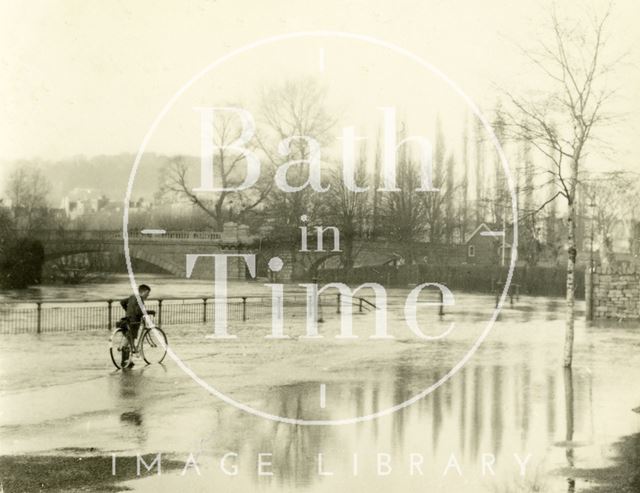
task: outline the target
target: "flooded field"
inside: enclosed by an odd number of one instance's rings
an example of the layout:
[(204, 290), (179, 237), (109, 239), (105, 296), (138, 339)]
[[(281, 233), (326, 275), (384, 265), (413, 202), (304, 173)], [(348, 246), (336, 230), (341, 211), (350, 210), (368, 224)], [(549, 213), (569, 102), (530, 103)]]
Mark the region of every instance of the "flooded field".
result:
[[(114, 274), (109, 276), (107, 280), (94, 283), (84, 283), (76, 285), (52, 284), (44, 285), (22, 290), (0, 290), (0, 302), (15, 301), (79, 300), (97, 300), (118, 299), (132, 295), (132, 288), (129, 278), (126, 274)], [(136, 275), (137, 284), (146, 283), (152, 286), (152, 298), (187, 297), (213, 296), (213, 281), (209, 281), (190, 279), (176, 279), (175, 277), (155, 274)], [(265, 289), (260, 282), (253, 283), (229, 281), (229, 295), (245, 296), (252, 295), (257, 292), (265, 293)]]
[[(395, 339), (372, 340), (374, 313), (354, 316), (354, 340), (339, 338), (338, 313), (331, 314), (320, 327), (322, 338), (304, 339), (304, 319), (289, 317), (284, 327), (289, 339), (264, 339), (271, 332), (270, 319), (231, 323), (230, 332), (238, 338), (225, 340), (206, 339), (213, 327), (200, 324), (171, 327), (167, 332), (176, 360), (168, 358), (162, 366), (145, 366), (140, 361), (132, 371), (114, 372), (107, 351), (108, 332), (5, 336), (0, 347), (0, 475), (5, 487), (19, 485), (18, 472), (29, 466), (29, 477), (47, 477), (54, 465), (75, 458), (90, 462), (95, 475), (83, 483), (87, 490), (182, 491), (459, 491), (464, 492), (585, 491), (604, 483), (602, 491), (619, 491), (613, 487), (633, 475), (618, 470), (640, 431), (640, 392), (631, 383), (640, 379), (640, 328), (634, 325), (577, 326), (575, 364), (572, 371), (562, 369), (561, 354), (564, 332), (562, 299), (523, 298), (504, 309), (486, 340), (459, 370), (428, 395), (395, 412), (352, 424), (347, 421), (398, 407), (443, 378), (468, 352), (490, 318), (495, 300), (489, 296), (460, 294), (442, 318), (431, 305), (417, 314), (425, 333), (438, 334), (452, 321), (457, 325), (444, 340), (420, 341), (406, 327), (400, 307), (408, 290), (390, 290), (389, 332)], [(243, 411), (215, 396), (183, 371), (180, 364), (226, 397), (246, 407)], [(257, 416), (252, 412), (288, 420), (343, 421), (337, 426), (296, 425)], [(137, 454), (149, 464), (160, 454), (163, 468), (159, 476), (155, 468), (136, 477)], [(181, 285), (156, 282), (157, 292), (180, 292)], [(236, 285), (233, 290), (260, 290), (262, 284)], [(54, 292), (41, 291), (40, 296), (64, 296), (64, 287)], [(126, 284), (115, 284), (106, 290), (124, 292)]]

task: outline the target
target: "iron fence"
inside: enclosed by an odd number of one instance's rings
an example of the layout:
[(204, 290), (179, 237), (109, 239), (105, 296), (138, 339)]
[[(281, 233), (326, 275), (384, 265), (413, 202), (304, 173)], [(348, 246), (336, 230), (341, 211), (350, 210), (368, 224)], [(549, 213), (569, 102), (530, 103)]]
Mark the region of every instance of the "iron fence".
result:
[[(365, 282), (375, 282), (388, 286), (400, 286), (405, 287), (409, 284), (416, 284), (424, 282), (438, 282), (444, 284), (451, 290), (480, 293), (495, 294), (497, 289), (502, 290), (500, 283), (506, 279), (509, 271), (508, 267), (500, 267), (493, 265), (472, 265), (467, 264), (453, 265), (443, 263), (405, 265), (397, 267), (390, 265), (353, 267), (348, 273), (341, 269), (321, 269), (317, 275), (321, 283), (339, 281), (351, 284), (359, 284)], [(513, 270), (512, 287), (518, 286), (518, 294), (537, 296), (566, 296), (566, 268), (538, 266), (534, 267), (520, 266)], [(578, 267), (575, 272), (576, 296), (579, 300), (584, 298), (585, 274), (584, 267)]]
[[(124, 314), (118, 300), (56, 300), (50, 301), (16, 302), (0, 302), (0, 334), (41, 333), (98, 330), (111, 329)], [(147, 310), (156, 310), (156, 320), (160, 325), (203, 324), (214, 321), (214, 298), (170, 298), (147, 300), (146, 304)], [(248, 296), (244, 297), (228, 297), (227, 302), (227, 318), (231, 321), (243, 321), (263, 319), (271, 316), (272, 302), (271, 297)], [(307, 300), (305, 295), (290, 295), (282, 301), (288, 313), (303, 313), (306, 309)], [(319, 305), (329, 312), (340, 313), (341, 299), (340, 294), (319, 296)], [(364, 298), (352, 298), (350, 302), (361, 312), (370, 310), (376, 307)]]

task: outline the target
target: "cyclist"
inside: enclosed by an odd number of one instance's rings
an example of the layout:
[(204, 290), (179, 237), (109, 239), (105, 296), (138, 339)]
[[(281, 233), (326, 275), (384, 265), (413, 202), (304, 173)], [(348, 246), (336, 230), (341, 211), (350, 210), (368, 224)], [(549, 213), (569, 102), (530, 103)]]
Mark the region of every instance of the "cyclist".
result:
[[(134, 364), (130, 357), (130, 348), (135, 347), (135, 343), (141, 323), (144, 314), (135, 295), (131, 296), (120, 301), (121, 306), (126, 312), (126, 319), (128, 342), (128, 346), (122, 348), (122, 368), (132, 368)], [(151, 289), (147, 284), (141, 284), (138, 289), (140, 298), (143, 304), (150, 294)], [(155, 311), (149, 310), (146, 312), (150, 315), (155, 315)]]

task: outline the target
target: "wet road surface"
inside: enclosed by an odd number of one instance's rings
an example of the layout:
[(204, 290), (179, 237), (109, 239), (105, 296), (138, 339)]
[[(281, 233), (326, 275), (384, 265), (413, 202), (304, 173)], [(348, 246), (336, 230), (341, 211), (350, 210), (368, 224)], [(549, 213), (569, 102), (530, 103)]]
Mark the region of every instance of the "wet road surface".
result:
[[(640, 431), (640, 415), (631, 410), (640, 405), (640, 329), (632, 324), (590, 327), (577, 323), (575, 366), (570, 372), (560, 366), (564, 330), (561, 299), (523, 298), (512, 307), (506, 307), (486, 341), (457, 374), (425, 398), (400, 411), (368, 422), (335, 426), (298, 426), (260, 418), (230, 405), (208, 393), (170, 359), (162, 365), (145, 366), (140, 360), (132, 371), (114, 371), (107, 352), (108, 332), (5, 336), (0, 347), (0, 454), (6, 458), (21, 454), (102, 460), (92, 466), (112, 483), (95, 482), (96, 491), (125, 488), (141, 491), (399, 491), (584, 491), (595, 484), (589, 476), (576, 471), (610, 466), (619, 451), (613, 444)], [(417, 340), (402, 322), (398, 306), (389, 312), (389, 326), (395, 340), (370, 340), (374, 315), (354, 316), (355, 340), (338, 340), (337, 314), (321, 325), (323, 339), (303, 339), (303, 319), (287, 320), (288, 340), (267, 340), (270, 321), (231, 324), (231, 332), (239, 337), (223, 341), (204, 338), (212, 327), (199, 325), (168, 328), (169, 343), (177, 356), (198, 376), (229, 397), (262, 412), (292, 419), (336, 420), (372, 414), (408, 400), (441, 378), (465, 355), (492, 312), (492, 297), (468, 295), (441, 320), (431, 306), (419, 315), (425, 331), (436, 335), (453, 320), (457, 326), (446, 339), (437, 341)], [(162, 475), (142, 469), (141, 478), (134, 478), (138, 453), (149, 463), (161, 453)], [(38, 475), (37, 466), (28, 473)]]

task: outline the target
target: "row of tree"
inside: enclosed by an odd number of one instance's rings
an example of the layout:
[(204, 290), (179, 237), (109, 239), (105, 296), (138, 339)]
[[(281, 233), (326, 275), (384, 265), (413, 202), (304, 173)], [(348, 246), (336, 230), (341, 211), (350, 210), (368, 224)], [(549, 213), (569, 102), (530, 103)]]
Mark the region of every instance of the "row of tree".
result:
[[(194, 191), (199, 173), (199, 161), (193, 157), (175, 156), (161, 172), (161, 185), (153, 208), (131, 214), (130, 227), (145, 227), (152, 224), (168, 229), (205, 229), (222, 230), (225, 222), (232, 221), (249, 224), (254, 230), (269, 225), (269, 239), (289, 245), (292, 258), (297, 258), (300, 225), (332, 225), (340, 229), (343, 251), (340, 260), (343, 268), (352, 268), (358, 255), (354, 245), (358, 238), (393, 238), (405, 246), (403, 257), (411, 264), (414, 260), (412, 245), (417, 241), (448, 244), (465, 241), (470, 231), (482, 222), (488, 222), (498, 228), (512, 229), (511, 196), (498, 151), (492, 152), (494, 160), (487, 160), (485, 133), (477, 119), (474, 130), (465, 120), (458, 160), (454, 151), (447, 147), (440, 119), (436, 120), (432, 183), (439, 192), (418, 192), (421, 176), (411, 148), (405, 145), (399, 148), (397, 178), (398, 192), (380, 192), (381, 172), (380, 141), (371, 149), (361, 146), (354, 183), (367, 193), (356, 192), (346, 185), (340, 164), (330, 160), (324, 164), (323, 182), (330, 187), (328, 193), (316, 193), (309, 188), (294, 192), (284, 192), (273, 185), (273, 172), (286, 160), (276, 151), (276, 143), (290, 135), (311, 135), (323, 145), (330, 144), (335, 123), (327, 109), (326, 90), (314, 81), (289, 82), (268, 92), (261, 108), (261, 132), (257, 137), (254, 151), (261, 152), (270, 165), (254, 188), (248, 191), (201, 194)], [(498, 105), (494, 112), (493, 129), (499, 140), (518, 151), (514, 162), (515, 195), (519, 210), (520, 256), (531, 266), (536, 265), (545, 251), (556, 259), (564, 242), (558, 229), (557, 185), (553, 161), (546, 159), (547, 166), (536, 164), (533, 154), (535, 146), (527, 127), (508, 124), (510, 116)], [(98, 225), (94, 214), (89, 222), (78, 220), (66, 225), (47, 208), (49, 185), (39, 168), (19, 165), (10, 176), (6, 192), (10, 200), (13, 225), (24, 232), (40, 228), (73, 227), (118, 229), (121, 225), (121, 212)], [(629, 191), (635, 178), (623, 173), (615, 173), (605, 179), (601, 176), (581, 179), (581, 189), (585, 195), (600, 196), (600, 201), (591, 200), (593, 207), (587, 210), (585, 201), (581, 201), (576, 220), (579, 237), (584, 237), (589, 221), (591, 234), (596, 231), (597, 244), (609, 245), (614, 223), (632, 218), (634, 200)], [(216, 121), (217, 144), (221, 145), (214, 159), (215, 174), (225, 188), (234, 186), (244, 179), (242, 157), (222, 147), (240, 137), (241, 128), (234, 115), (222, 114)], [(304, 166), (290, 167), (287, 177), (290, 183), (300, 185), (308, 179), (308, 168)], [(295, 158), (303, 162), (309, 158), (310, 147), (301, 140), (291, 142)], [(177, 200), (190, 202), (193, 207), (178, 215), (163, 206)], [(609, 198), (623, 198), (614, 212)], [(404, 139), (408, 131), (403, 124), (398, 140)], [(526, 135), (515, 134), (514, 129), (526, 129)]]
[[(609, 10), (588, 18), (560, 19), (552, 7), (548, 37), (538, 42), (539, 49), (528, 47), (524, 52), (535, 68), (543, 90), (530, 91), (526, 94), (507, 93), (510, 109), (497, 115), (493, 129), (499, 141), (506, 137), (523, 142), (525, 205), (525, 229), (531, 240), (537, 240), (535, 218), (548, 206), (554, 213), (558, 199), (566, 210), (564, 236), (567, 251), (566, 286), (567, 311), (564, 356), (564, 366), (572, 366), (575, 313), (575, 275), (579, 243), (578, 226), (584, 208), (584, 198), (595, 195), (587, 179), (586, 160), (599, 131), (616, 120), (608, 109), (615, 92), (611, 83), (613, 72), (621, 58), (607, 49)], [(468, 218), (468, 207), (464, 206), (461, 214), (454, 214), (452, 195), (456, 185), (451, 173), (445, 173), (449, 159), (436, 136), (434, 186), (442, 188), (442, 193), (416, 196), (412, 187), (402, 187), (402, 192), (387, 192), (379, 202), (374, 194), (373, 208), (355, 206), (359, 199), (350, 192), (338, 195), (337, 201), (328, 205), (330, 214), (346, 224), (333, 224), (347, 231), (352, 223), (362, 228), (363, 218), (353, 221), (350, 210), (371, 211), (374, 232), (381, 223), (400, 241), (407, 241), (426, 231), (430, 241), (453, 238), (453, 216)], [(270, 95), (263, 107), (263, 116), (270, 131), (279, 139), (294, 135), (324, 136), (332, 123), (322, 107), (323, 98), (308, 84)], [(255, 210), (264, 202), (264, 209), (285, 232), (296, 227), (302, 213), (308, 214), (313, 203), (307, 190), (284, 196), (278, 192), (270, 194), (268, 180), (259, 193), (240, 203), (240, 214)], [(506, 193), (505, 179), (496, 164), (495, 188), (489, 202), (493, 207), (494, 222), (506, 222)], [(532, 148), (549, 164), (540, 170), (551, 193), (537, 206), (532, 196), (536, 187), (534, 166), (529, 153)], [(404, 151), (397, 177), (405, 184), (417, 183), (415, 161)], [(232, 177), (237, 158), (220, 155), (217, 164), (224, 179)], [(221, 196), (214, 209), (207, 208), (197, 195), (191, 194), (190, 199), (220, 222), (225, 198)], [(476, 206), (482, 204), (485, 167), (476, 166)], [(274, 166), (281, 164), (268, 144), (271, 140), (262, 139), (259, 144)], [(184, 172), (169, 186), (171, 190), (188, 194)], [(300, 159), (308, 158), (308, 149), (301, 144), (296, 152)], [(462, 181), (462, 204), (466, 203), (468, 183)], [(465, 138), (462, 161), (466, 167), (468, 150)], [(484, 217), (481, 209), (476, 207), (476, 223)], [(476, 148), (478, 164), (481, 156), (479, 144)], [(346, 204), (346, 210), (339, 214), (337, 208)], [(449, 220), (438, 220), (443, 216)]]
[[(337, 123), (328, 110), (327, 89), (312, 80), (298, 80), (272, 89), (265, 94), (259, 109), (259, 129), (251, 150), (260, 154), (267, 166), (263, 168), (260, 179), (252, 189), (236, 192), (199, 193), (194, 191), (199, 177), (199, 162), (184, 156), (175, 158), (162, 172), (160, 200), (171, 204), (177, 200), (188, 200), (209, 223), (203, 225), (220, 231), (227, 221), (244, 223), (254, 227), (270, 225), (270, 239), (280, 239), (291, 244), (291, 254), (295, 259), (300, 225), (332, 225), (340, 230), (344, 252), (341, 259), (343, 267), (351, 268), (356, 255), (352, 245), (357, 238), (392, 238), (406, 245), (405, 260), (413, 262), (411, 244), (417, 241), (445, 244), (464, 242), (470, 232), (484, 221), (511, 228), (512, 219), (506, 217), (511, 206), (511, 198), (499, 153), (488, 163), (485, 132), (478, 120), (472, 133), (466, 120), (461, 141), (461, 159), (457, 160), (452, 149), (447, 148), (441, 121), (437, 119), (435, 129), (432, 185), (438, 192), (420, 192), (419, 164), (410, 146), (404, 145), (398, 150), (397, 192), (381, 192), (381, 139), (371, 148), (361, 145), (353, 184), (346, 185), (341, 166), (336, 159), (327, 158), (323, 165), (323, 184), (329, 186), (329, 192), (317, 193), (309, 187), (293, 192), (285, 192), (273, 186), (275, 171), (287, 161), (307, 162), (312, 150), (303, 139), (291, 140), (289, 154), (284, 158), (277, 150), (278, 143), (291, 136), (310, 135), (324, 147), (329, 146)], [(235, 115), (220, 114), (215, 121), (216, 152), (213, 158), (214, 174), (222, 188), (238, 186), (245, 178), (243, 157), (225, 147), (240, 138), (242, 129)], [(303, 185), (309, 178), (309, 166), (290, 166), (287, 173), (288, 182), (294, 186)], [(505, 139), (504, 120), (498, 109), (493, 127), (499, 139)], [(409, 134), (406, 125), (402, 125), (397, 141), (401, 141)], [(354, 191), (354, 186), (369, 190), (365, 193)], [(532, 186), (527, 197), (533, 200)]]
[(22, 289), (34, 284), (39, 284), (42, 279), (42, 269), (44, 262), (44, 249), (42, 244), (34, 239), (16, 234), (15, 223), (10, 211), (6, 208), (0, 207), (0, 286), (10, 288)]

